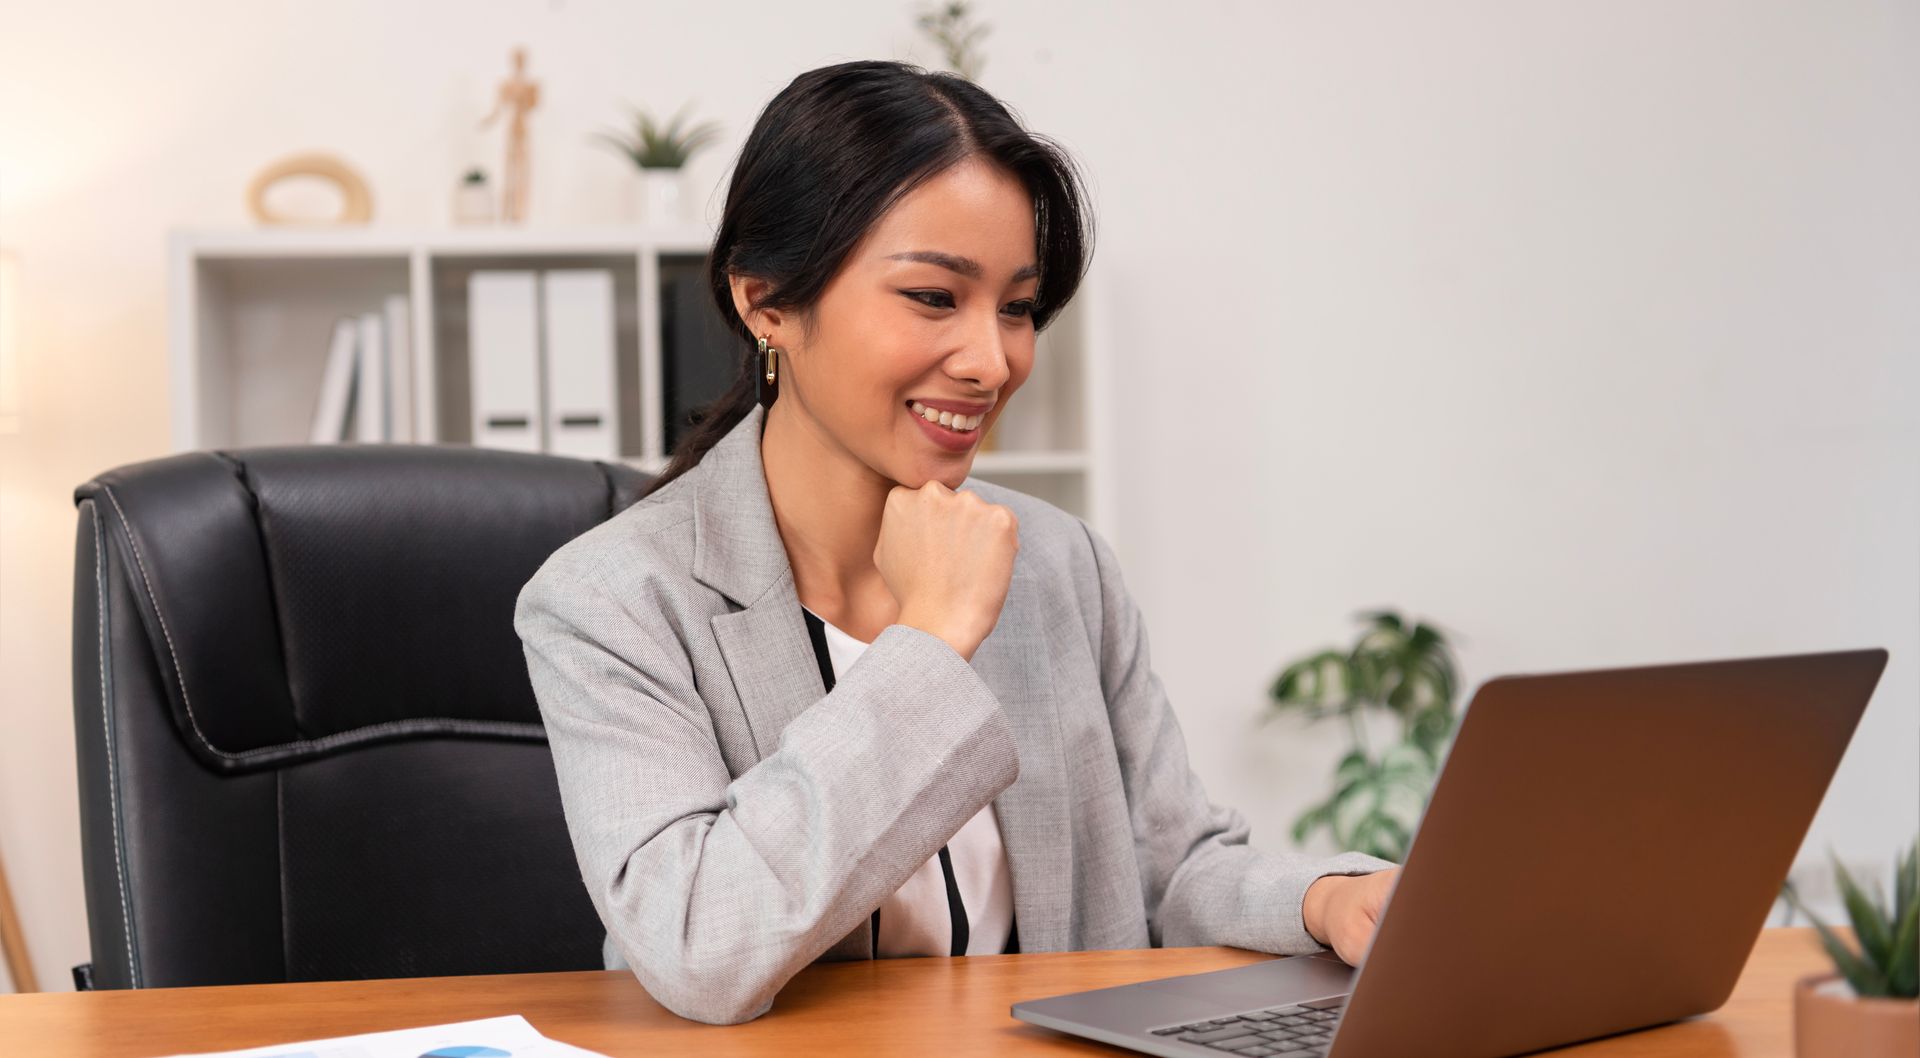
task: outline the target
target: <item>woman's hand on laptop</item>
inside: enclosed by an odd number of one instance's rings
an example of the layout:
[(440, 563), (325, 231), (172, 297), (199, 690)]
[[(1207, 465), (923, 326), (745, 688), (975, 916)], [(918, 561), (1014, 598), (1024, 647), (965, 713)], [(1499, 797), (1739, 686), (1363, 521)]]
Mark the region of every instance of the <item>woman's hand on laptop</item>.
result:
[(1305, 928), (1316, 941), (1333, 949), (1338, 957), (1353, 967), (1360, 965), (1373, 938), (1379, 917), (1398, 871), (1397, 867), (1360, 875), (1326, 875), (1310, 884), (1303, 898), (1302, 917)]

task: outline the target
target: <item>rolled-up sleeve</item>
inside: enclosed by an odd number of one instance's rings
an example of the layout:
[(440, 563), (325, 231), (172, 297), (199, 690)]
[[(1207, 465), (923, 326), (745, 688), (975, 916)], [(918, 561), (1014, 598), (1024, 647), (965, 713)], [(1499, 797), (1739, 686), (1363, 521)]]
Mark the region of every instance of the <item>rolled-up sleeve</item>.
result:
[(1390, 862), (1352, 851), (1325, 858), (1249, 846), (1250, 827), (1240, 810), (1213, 804), (1188, 760), (1183, 736), (1161, 681), (1150, 665), (1147, 631), (1139, 609), (1127, 590), (1114, 551), (1100, 534), (1084, 523), (1099, 578), (1099, 654), (1102, 684), (1125, 787), (1144, 892), (1151, 943), (1157, 946), (1228, 945), (1277, 954), (1301, 954), (1327, 950), (1307, 932), (1302, 917), (1303, 894), (1312, 882), (1327, 875), (1358, 875), (1394, 866)]

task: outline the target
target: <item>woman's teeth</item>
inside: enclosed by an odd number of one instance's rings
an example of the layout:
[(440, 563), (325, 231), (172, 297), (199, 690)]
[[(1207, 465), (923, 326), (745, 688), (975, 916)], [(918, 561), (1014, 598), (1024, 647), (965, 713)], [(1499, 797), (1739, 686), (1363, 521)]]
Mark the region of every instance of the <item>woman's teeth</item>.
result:
[(969, 416), (933, 409), (917, 401), (910, 401), (910, 409), (928, 421), (940, 425), (956, 432), (969, 432), (976, 428), (984, 418), (984, 414)]

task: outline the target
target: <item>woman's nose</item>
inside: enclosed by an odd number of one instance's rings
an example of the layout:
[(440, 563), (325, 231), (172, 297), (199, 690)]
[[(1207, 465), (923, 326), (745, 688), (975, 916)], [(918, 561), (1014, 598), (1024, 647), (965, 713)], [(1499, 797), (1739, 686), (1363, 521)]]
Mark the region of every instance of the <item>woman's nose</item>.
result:
[(949, 363), (949, 370), (957, 376), (972, 381), (982, 389), (997, 391), (1007, 380), (1010, 374), (1006, 346), (1007, 339), (996, 316), (988, 320), (984, 328), (976, 328), (974, 333), (969, 335), (964, 351), (957, 359)]

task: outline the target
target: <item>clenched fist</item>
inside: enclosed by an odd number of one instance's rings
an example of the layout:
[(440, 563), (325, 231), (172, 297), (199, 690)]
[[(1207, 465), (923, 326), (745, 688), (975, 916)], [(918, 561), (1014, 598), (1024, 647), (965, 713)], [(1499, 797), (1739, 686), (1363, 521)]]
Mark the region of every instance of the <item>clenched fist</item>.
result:
[(886, 499), (874, 557), (877, 569), (901, 608), (897, 623), (919, 628), (945, 640), (967, 661), (997, 623), (1006, 599), (1018, 546), (1018, 518), (1005, 506), (989, 503), (971, 491), (956, 492), (934, 479), (919, 489), (895, 486)]

